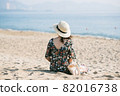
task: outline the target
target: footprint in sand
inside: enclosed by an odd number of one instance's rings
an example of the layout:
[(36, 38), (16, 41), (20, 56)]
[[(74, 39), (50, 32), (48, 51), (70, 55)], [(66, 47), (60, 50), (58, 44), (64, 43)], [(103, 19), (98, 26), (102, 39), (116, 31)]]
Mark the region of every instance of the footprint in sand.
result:
[(108, 75), (103, 75), (102, 77), (114, 78), (114, 76)]
[(8, 75), (8, 73), (3, 73), (3, 75)]
[(13, 76), (17, 76), (15, 73)]
[(33, 68), (29, 68), (25, 69), (22, 70), (26, 71), (31, 71), (32, 69)]
[(41, 65), (37, 65), (39, 66), (33, 67), (36, 69), (41, 68)]
[(33, 68), (38, 69), (38, 67), (35, 67)]
[(41, 66), (42, 65), (39, 65), (33, 68), (37, 69), (42, 69)]
[(18, 62), (14, 62), (14, 64), (21, 64)]
[(98, 76), (94, 77), (97, 78), (101, 78)]
[(17, 77), (16, 78), (17, 81), (19, 78), (23, 79), (21, 78), (23, 77)]
[(76, 77), (76, 79), (79, 79), (79, 77)]
[(99, 72), (96, 71), (94, 72), (93, 73), (93, 74), (97, 74)]
[(3, 79), (6, 80), (12, 80), (10, 79)]
[(63, 76), (64, 79), (65, 77), (65, 79), (69, 77), (65, 76)]
[(42, 73), (39, 75), (44, 75), (44, 73)]
[(0, 72), (4, 75), (8, 75), (7, 71), (3, 71), (5, 72)]
[(4, 68), (4, 70), (13, 71), (18, 71), (20, 69), (14, 68)]
[(32, 71), (28, 76), (30, 76), (34, 73)]
[(114, 72), (118, 74), (119, 72), (118, 71)]
[(114, 80), (112, 78), (108, 78), (107, 80)]
[(119, 75), (116, 77), (120, 78), (120, 75)]

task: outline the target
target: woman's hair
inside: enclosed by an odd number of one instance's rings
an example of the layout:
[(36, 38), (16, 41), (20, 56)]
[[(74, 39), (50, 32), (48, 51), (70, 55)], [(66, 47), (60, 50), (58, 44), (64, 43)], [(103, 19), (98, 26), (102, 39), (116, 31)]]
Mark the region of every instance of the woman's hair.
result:
[(64, 42), (64, 40), (67, 39), (71, 39), (73, 37), (71, 36), (67, 38), (61, 37), (60, 36), (61, 39), (60, 40), (63, 44)]

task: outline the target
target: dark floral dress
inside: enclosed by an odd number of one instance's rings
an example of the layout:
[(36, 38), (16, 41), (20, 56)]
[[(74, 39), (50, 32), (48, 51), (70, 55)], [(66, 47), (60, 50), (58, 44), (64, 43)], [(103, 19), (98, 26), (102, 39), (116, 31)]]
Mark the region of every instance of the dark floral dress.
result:
[(67, 67), (69, 64), (68, 60), (71, 58), (74, 59), (76, 59), (76, 56), (74, 50), (72, 46), (72, 40), (70, 39), (68, 39), (60, 49), (57, 49), (53, 42), (53, 37), (50, 41), (49, 39), (49, 42), (47, 46), (47, 50), (45, 55), (46, 59), (48, 57), (50, 57), (50, 70), (52, 71), (59, 72), (57, 71), (67, 73), (69, 74), (70, 73)]

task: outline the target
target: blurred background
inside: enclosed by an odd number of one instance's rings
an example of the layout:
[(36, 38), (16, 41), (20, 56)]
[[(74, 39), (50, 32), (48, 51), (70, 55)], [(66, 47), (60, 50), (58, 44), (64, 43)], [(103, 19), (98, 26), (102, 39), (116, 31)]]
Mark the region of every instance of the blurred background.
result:
[(41, 31), (44, 32), (54, 32), (53, 27), (52, 29), (53, 24), (57, 23), (62, 20), (64, 20), (68, 22), (70, 24), (71, 28), (73, 34), (83, 35), (102, 36), (106, 37), (115, 38), (119, 39), (120, 37), (120, 0), (0, 0), (0, 28), (3, 29), (23, 30)]
[(0, 0), (0, 10), (23, 10), (23, 11), (27, 10), (34, 11), (32, 10), (37, 11), (54, 12), (59, 13), (57, 12), (67, 13), (65, 12), (70, 13), (85, 13), (95, 15), (96, 13), (100, 13), (101, 14), (102, 12), (102, 15), (109, 15), (107, 14), (116, 15), (120, 15), (120, 0)]

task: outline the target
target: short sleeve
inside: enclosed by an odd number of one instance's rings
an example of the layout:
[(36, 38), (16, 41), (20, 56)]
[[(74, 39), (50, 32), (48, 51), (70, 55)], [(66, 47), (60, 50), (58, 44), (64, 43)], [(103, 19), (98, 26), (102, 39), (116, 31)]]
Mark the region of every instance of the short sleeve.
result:
[(76, 55), (73, 47), (72, 40), (71, 40), (69, 44), (70, 44), (69, 47), (69, 58), (76, 59)]
[(45, 58), (52, 56), (51, 55), (51, 45), (52, 47), (51, 43), (52, 45), (52, 40), (49, 40), (47, 47), (46, 54), (45, 53)]

